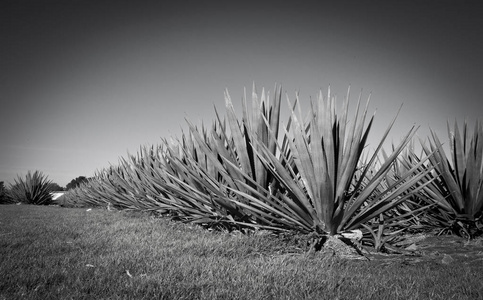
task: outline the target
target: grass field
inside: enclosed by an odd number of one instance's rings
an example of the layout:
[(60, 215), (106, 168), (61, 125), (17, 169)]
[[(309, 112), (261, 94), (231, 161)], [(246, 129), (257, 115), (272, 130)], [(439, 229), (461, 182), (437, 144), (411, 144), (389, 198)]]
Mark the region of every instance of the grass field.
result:
[(0, 205), (0, 300), (7, 299), (483, 299), (483, 273), (480, 265), (445, 265), (434, 262), (411, 265), (399, 264), (380, 266), (373, 262), (344, 260), (320, 255), (303, 253), (292, 244), (273, 235), (265, 234), (248, 236), (208, 231), (200, 228), (141, 213), (65, 208), (50, 206), (16, 205)]

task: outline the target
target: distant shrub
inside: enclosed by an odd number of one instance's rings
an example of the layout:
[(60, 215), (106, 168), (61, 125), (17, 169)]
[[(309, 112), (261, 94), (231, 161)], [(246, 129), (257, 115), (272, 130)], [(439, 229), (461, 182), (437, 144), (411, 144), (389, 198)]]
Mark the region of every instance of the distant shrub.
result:
[(52, 182), (48, 180), (46, 176), (39, 171), (35, 171), (33, 174), (29, 171), (24, 179), (19, 176), (15, 181), (15, 184), (12, 185), (9, 192), (9, 195), (13, 202), (40, 205), (49, 205), (52, 201), (52, 196), (50, 195)]
[(70, 181), (66, 186), (66, 190), (74, 189), (75, 188), (79, 186), (83, 183), (88, 181), (88, 179), (84, 176), (80, 176)]

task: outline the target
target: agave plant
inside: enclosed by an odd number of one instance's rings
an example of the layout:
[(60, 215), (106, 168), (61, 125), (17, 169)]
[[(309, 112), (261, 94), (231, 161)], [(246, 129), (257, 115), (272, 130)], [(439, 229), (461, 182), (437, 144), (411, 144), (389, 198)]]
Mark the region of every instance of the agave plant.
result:
[(15, 183), (11, 185), (9, 192), (11, 198), (14, 202), (30, 204), (43, 205), (49, 205), (52, 201), (52, 197), (50, 193), (52, 191), (50, 187), (51, 183), (45, 175), (39, 171), (32, 173), (29, 170), (24, 180), (19, 176), (15, 179)]
[(430, 161), (435, 171), (429, 175), (435, 180), (423, 190), (428, 200), (433, 201), (436, 205), (434, 210), (430, 211), (427, 222), (437, 227), (443, 227), (441, 232), (450, 231), (470, 238), (483, 233), (483, 142), (483, 128), (480, 122), (475, 123), (472, 136), (465, 121), (462, 135), (456, 122), (452, 131), (448, 122), (447, 128), (449, 141), (449, 159), (442, 144), (433, 130), (428, 145), (421, 141), (421, 145), (426, 153), (435, 152)]
[[(369, 99), (365, 108), (360, 114), (360, 97), (358, 102), (353, 122), (348, 127), (348, 117), (350, 88), (339, 116), (336, 111), (335, 98), (330, 93), (330, 89), (326, 98), (319, 92), (318, 102), (312, 104), (307, 122), (302, 124), (300, 109), (297, 117), (294, 107), (291, 112), (291, 136), (287, 130), (284, 137), (291, 151), (286, 152), (282, 147), (278, 158), (262, 144), (256, 144), (258, 157), (267, 170), (272, 174), (280, 188), (276, 191), (255, 193), (254, 197), (240, 191), (233, 191), (249, 200), (249, 204), (237, 203), (255, 214), (259, 211), (267, 211), (281, 220), (289, 220), (304, 230), (324, 234), (334, 235), (344, 231), (359, 228), (365, 223), (392, 209), (416, 193), (422, 186), (415, 188), (415, 184), (427, 174), (417, 172), (422, 162), (412, 167), (399, 178), (381, 190), (381, 185), (395, 160), (416, 131), (413, 127), (383, 163), (374, 170), (377, 155), (395, 120), (391, 122), (372, 156), (358, 169), (374, 115), (369, 121), (368, 125), (364, 128)], [(368, 180), (366, 175), (371, 170), (376, 171)], [(356, 181), (355, 176), (358, 171), (361, 175)], [(257, 186), (258, 190), (263, 190), (262, 186)]]

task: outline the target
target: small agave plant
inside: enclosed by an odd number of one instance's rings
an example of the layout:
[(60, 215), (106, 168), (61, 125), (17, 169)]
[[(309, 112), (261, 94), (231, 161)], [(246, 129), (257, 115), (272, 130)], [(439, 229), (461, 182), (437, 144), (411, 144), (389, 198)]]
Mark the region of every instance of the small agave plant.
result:
[(7, 188), (5, 186), (3, 181), (0, 181), (0, 204), (9, 204), (13, 203), (13, 200), (9, 197)]
[(15, 202), (28, 204), (43, 205), (49, 205), (52, 201), (51, 190), (50, 186), (52, 182), (48, 180), (47, 176), (45, 176), (42, 172), (38, 171), (33, 172), (29, 171), (28, 172), (25, 179), (19, 176), (15, 179), (15, 183), (11, 185), (9, 190), (10, 198)]

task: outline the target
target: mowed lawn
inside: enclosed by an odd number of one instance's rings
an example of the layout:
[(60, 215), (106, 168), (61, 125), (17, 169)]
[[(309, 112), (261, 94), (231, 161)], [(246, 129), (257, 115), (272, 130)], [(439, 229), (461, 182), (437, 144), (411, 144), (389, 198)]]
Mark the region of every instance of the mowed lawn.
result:
[(7, 299), (446, 299), (483, 299), (483, 270), (477, 265), (446, 265), (436, 262), (407, 265), (399, 263), (381, 266), (374, 262), (346, 260), (321, 255), (304, 253), (286, 240), (267, 233), (249, 236), (219, 232), (210, 232), (197, 226), (171, 221), (166, 218), (156, 218), (144, 213), (109, 211), (104, 209), (66, 208), (51, 206), (14, 205), (0, 205), (0, 300)]

